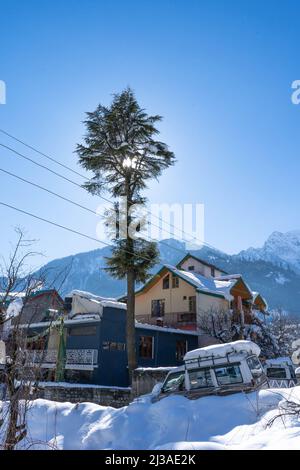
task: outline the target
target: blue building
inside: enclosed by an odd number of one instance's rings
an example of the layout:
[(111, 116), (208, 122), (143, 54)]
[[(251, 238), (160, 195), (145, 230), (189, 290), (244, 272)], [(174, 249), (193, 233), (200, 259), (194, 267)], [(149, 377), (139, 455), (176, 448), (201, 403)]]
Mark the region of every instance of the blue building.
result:
[[(44, 377), (48, 380), (54, 380), (59, 348), (63, 340), (66, 350), (65, 375), (63, 380), (75, 383), (87, 383), (101, 385), (126, 387), (129, 383), (128, 376), (126, 342), (126, 304), (79, 291), (73, 291), (71, 295), (66, 298), (65, 306), (68, 313), (63, 322), (63, 331), (60, 321), (38, 323), (27, 326), (28, 344), (28, 357), (31, 362), (43, 364)], [(136, 323), (136, 344), (138, 367), (150, 367), (177, 366), (181, 364), (184, 354), (188, 351), (198, 347), (198, 336), (196, 332), (167, 328), (151, 325)]]

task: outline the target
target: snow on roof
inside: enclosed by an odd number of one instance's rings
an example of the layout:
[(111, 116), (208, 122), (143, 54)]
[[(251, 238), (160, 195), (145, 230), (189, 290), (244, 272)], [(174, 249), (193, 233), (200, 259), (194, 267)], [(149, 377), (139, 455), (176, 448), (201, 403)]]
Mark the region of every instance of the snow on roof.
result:
[(266, 300), (259, 292), (253, 291), (252, 290), (253, 302), (254, 302), (259, 295), (265, 304), (266, 306), (267, 309), (268, 307), (268, 305)]
[(152, 330), (167, 332), (171, 333), (182, 334), (186, 334), (196, 336), (199, 334), (195, 331), (185, 330), (174, 328), (160, 326), (143, 323), (136, 321), (135, 324), (136, 328)]
[(104, 297), (95, 295), (89, 292), (78, 290), (73, 290), (70, 294), (65, 297), (69, 297), (78, 296), (87, 300), (94, 303), (97, 303), (103, 307), (112, 307), (126, 310), (127, 307), (126, 304), (118, 301), (114, 298)]
[(229, 301), (233, 299), (232, 295), (230, 294), (231, 288), (235, 285), (236, 281), (235, 278), (227, 280), (219, 280), (219, 278), (208, 278), (200, 274), (193, 272), (181, 270), (171, 265), (165, 265), (165, 267), (171, 271), (171, 272), (194, 286), (199, 292), (203, 292), (220, 295)]
[(234, 342), (209, 346), (202, 348), (197, 349), (187, 352), (184, 357), (184, 361), (186, 361), (194, 359), (214, 357), (214, 358), (227, 356), (227, 354), (238, 353), (243, 353), (254, 354), (259, 356), (260, 352), (260, 349), (258, 345), (250, 341), (243, 340), (239, 340)]

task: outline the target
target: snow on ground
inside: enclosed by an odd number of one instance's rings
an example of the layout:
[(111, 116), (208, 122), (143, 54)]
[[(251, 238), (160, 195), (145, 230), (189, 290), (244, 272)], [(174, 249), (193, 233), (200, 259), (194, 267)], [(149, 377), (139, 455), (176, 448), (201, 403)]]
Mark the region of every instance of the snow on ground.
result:
[[(221, 397), (215, 396), (203, 397), (197, 400), (189, 400), (181, 396), (171, 396), (152, 404), (149, 396), (141, 397), (126, 407), (119, 409), (104, 407), (90, 403), (75, 404), (54, 402), (40, 399), (33, 402), (28, 414), (29, 434), (30, 442), (35, 444), (34, 449), (46, 448), (45, 442), (58, 449), (107, 449), (117, 450), (148, 449), (153, 450), (162, 449), (173, 450), (202, 449), (300, 449), (300, 419), (288, 417), (276, 420), (272, 427), (268, 428), (266, 423), (278, 413), (278, 405), (289, 398), (300, 403), (300, 386), (292, 389), (272, 389), (246, 394), (242, 393)], [(28, 446), (28, 441), (23, 447)]]

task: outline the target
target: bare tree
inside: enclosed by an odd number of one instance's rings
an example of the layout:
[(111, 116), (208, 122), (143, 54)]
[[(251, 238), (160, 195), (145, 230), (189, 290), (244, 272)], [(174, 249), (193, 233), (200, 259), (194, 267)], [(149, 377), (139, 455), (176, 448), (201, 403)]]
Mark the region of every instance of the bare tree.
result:
[[(7, 262), (3, 260), (2, 267), (2, 283), (0, 331), (0, 339), (4, 340), (6, 348), (6, 364), (2, 376), (5, 394), (3, 398), (8, 400), (3, 404), (0, 425), (0, 440), (4, 449), (9, 450), (15, 449), (19, 442), (27, 436), (26, 417), (32, 398), (32, 386), (37, 384), (41, 377), (42, 371), (41, 367), (46, 351), (45, 345), (41, 349), (42, 353), (37, 363), (32, 363), (28, 355), (27, 346), (30, 327), (36, 316), (36, 310), (27, 309), (28, 303), (32, 297), (32, 294), (39, 290), (46, 282), (48, 272), (42, 269), (38, 270), (38, 275), (34, 274), (35, 270), (29, 265), (30, 259), (40, 253), (31, 250), (34, 240), (27, 240), (22, 229), (16, 228), (17, 242)], [(11, 305), (17, 303), (17, 312), (9, 313), (14, 311), (6, 308), (9, 300)], [(55, 318), (51, 318), (49, 332), (52, 322)], [(68, 274), (66, 270), (63, 282)], [(28, 310), (31, 315), (28, 317)]]

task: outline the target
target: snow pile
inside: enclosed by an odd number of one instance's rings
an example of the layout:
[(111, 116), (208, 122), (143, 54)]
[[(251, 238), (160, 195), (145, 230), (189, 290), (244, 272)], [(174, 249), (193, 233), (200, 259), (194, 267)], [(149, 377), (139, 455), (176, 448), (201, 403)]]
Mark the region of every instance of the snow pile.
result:
[(187, 352), (184, 357), (184, 361), (201, 358), (209, 358), (213, 356), (214, 358), (227, 356), (226, 355), (235, 353), (237, 354), (241, 353), (254, 354), (259, 356), (260, 352), (260, 349), (258, 345), (250, 341), (242, 340), (224, 344), (214, 345), (209, 346), (197, 349)]
[(197, 400), (189, 400), (181, 396), (171, 396), (152, 404), (149, 396), (141, 397), (128, 406), (120, 409), (104, 407), (89, 403), (76, 404), (52, 402), (40, 399), (33, 402), (28, 415), (28, 419), (30, 442), (21, 443), (19, 447), (39, 449), (51, 447), (61, 449), (107, 449), (118, 450), (147, 449), (151, 450), (162, 449), (299, 449), (300, 435), (300, 422), (297, 416), (277, 419), (270, 428), (267, 423), (279, 413), (278, 405), (288, 399), (300, 402), (300, 386), (292, 389), (272, 389), (246, 394), (241, 393), (223, 397), (213, 396), (203, 397)]

